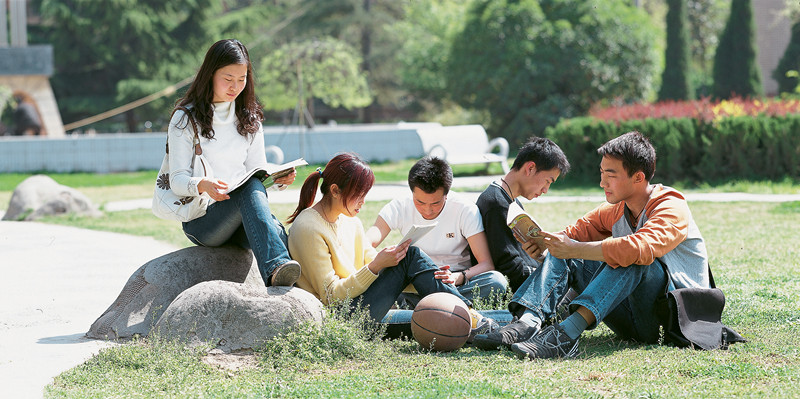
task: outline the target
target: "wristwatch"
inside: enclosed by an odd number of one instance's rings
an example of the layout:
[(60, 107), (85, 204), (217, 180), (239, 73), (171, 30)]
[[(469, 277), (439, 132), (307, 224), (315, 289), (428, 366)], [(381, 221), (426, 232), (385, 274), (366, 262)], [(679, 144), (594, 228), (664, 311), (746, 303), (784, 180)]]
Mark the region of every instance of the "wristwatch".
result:
[(468, 282), (468, 278), (466, 272), (466, 270), (462, 270), (461, 272), (463, 276), (463, 280), (462, 285), (466, 285)]

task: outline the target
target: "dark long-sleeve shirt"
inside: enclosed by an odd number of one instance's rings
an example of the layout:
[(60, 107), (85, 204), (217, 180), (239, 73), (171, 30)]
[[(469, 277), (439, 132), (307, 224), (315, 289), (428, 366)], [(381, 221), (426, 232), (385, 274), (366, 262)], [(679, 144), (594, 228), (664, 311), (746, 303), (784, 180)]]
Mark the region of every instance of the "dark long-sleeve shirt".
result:
[(524, 251), (521, 245), (514, 237), (506, 222), (509, 206), (513, 200), (498, 184), (492, 183), (479, 197), (476, 202), (481, 214), (492, 260), (496, 270), (506, 275), (509, 281), (509, 286), (512, 290), (516, 291), (532, 272), (540, 265)]

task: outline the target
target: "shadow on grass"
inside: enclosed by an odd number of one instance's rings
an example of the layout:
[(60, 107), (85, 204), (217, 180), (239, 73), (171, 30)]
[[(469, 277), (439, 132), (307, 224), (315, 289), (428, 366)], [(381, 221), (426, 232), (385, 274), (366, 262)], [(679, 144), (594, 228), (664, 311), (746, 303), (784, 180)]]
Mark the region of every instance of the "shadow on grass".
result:
[(629, 340), (624, 340), (620, 338), (612, 332), (602, 334), (585, 336), (581, 337), (579, 357), (592, 357), (592, 358), (612, 356), (622, 350), (651, 350), (660, 346), (657, 344), (647, 344)]
[[(592, 358), (612, 356), (622, 350), (653, 350), (662, 346), (657, 344), (645, 344), (621, 339), (611, 331), (598, 334), (584, 334), (581, 338), (579, 344), (579, 358)], [(449, 357), (468, 358), (487, 358), (501, 355), (516, 359), (516, 354), (509, 349), (504, 348), (497, 350), (483, 350), (474, 346), (466, 345), (460, 349), (452, 352), (440, 352), (430, 351), (422, 348), (412, 339), (394, 340), (395, 349), (398, 353), (410, 355), (423, 354), (445, 358)]]

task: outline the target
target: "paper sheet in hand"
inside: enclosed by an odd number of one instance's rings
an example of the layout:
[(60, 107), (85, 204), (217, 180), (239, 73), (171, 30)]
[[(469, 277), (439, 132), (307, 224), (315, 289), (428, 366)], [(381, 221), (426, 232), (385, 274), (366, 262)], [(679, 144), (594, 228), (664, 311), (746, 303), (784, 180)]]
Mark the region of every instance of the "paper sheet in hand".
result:
[(411, 245), (412, 245), (436, 226), (437, 224), (435, 221), (433, 224), (425, 225), (413, 225), (411, 228), (399, 242), (399, 243), (403, 243), (407, 240), (411, 239)]

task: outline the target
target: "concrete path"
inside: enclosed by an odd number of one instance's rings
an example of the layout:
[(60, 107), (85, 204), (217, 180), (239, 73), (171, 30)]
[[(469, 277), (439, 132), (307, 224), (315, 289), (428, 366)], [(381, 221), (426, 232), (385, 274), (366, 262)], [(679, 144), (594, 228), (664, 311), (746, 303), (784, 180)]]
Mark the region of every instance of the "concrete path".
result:
[[(759, 194), (737, 193), (686, 193), (687, 201), (732, 202), (742, 201), (755, 202), (779, 202), (800, 201), (800, 194)], [(481, 190), (479, 191), (461, 191), (461, 195), (472, 201), (476, 201), (483, 188), (501, 176), (474, 176), (455, 178), (452, 187), (470, 190)], [(409, 191), (407, 184), (403, 183), (395, 184), (378, 184), (367, 194), (366, 201), (382, 201), (389, 200), (406, 195)], [(582, 196), (558, 196), (548, 194), (530, 201), (521, 198), (522, 202), (544, 203), (567, 202), (595, 202), (599, 203), (605, 200), (600, 187), (597, 188), (598, 195)], [(150, 208), (152, 198), (144, 198), (105, 204), (104, 210), (109, 211), (119, 211)], [(269, 199), (271, 203), (297, 203), (299, 196), (299, 183), (283, 191), (269, 191)], [(320, 193), (316, 198), (320, 198)]]
[[(85, 361), (111, 343), (85, 339), (84, 334), (95, 319), (110, 305), (133, 272), (147, 261), (179, 248), (147, 238), (31, 222), (5, 222), (0, 222), (0, 303), (0, 384), (3, 398), (37, 398), (42, 396), (43, 389), (55, 376)], [(688, 194), (689, 201), (800, 201), (800, 195), (720, 194)], [(387, 200), (406, 194), (409, 188), (404, 184), (375, 186), (366, 199), (370, 201)], [(483, 188), (498, 176), (457, 178), (454, 187)], [(106, 210), (111, 211), (150, 207), (150, 198), (106, 204)], [(533, 202), (584, 201), (601, 203), (603, 196), (563, 197), (544, 195)], [(299, 191), (293, 189), (280, 192), (270, 192), (270, 202), (295, 203)], [(479, 192), (462, 193), (474, 201)]]
[(43, 389), (58, 374), (82, 363), (111, 343), (87, 339), (83, 336), (91, 324), (114, 300), (132, 273), (148, 261), (179, 248), (148, 238), (30, 222), (15, 222), (1, 221), (0, 226), (0, 335), (0, 396), (7, 398), (42, 398)]

